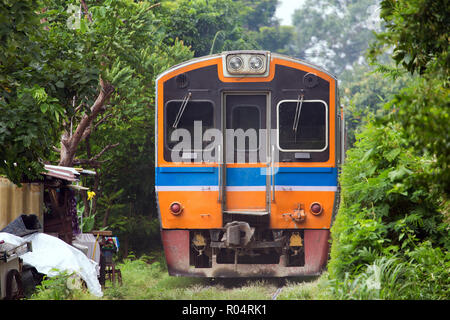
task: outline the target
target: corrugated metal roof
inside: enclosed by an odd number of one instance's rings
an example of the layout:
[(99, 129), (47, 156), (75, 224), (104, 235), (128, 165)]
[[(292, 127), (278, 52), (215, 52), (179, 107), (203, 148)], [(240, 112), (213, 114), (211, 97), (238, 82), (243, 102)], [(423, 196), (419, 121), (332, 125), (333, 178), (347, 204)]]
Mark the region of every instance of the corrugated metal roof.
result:
[(76, 168), (60, 166), (50, 165), (44, 165), (44, 166), (47, 171), (48, 172), (43, 172), (44, 175), (51, 176), (57, 178), (63, 179), (69, 181), (79, 181), (79, 178), (80, 174), (86, 174), (93, 175), (97, 174), (94, 171), (82, 169), (83, 168)]
[(44, 165), (44, 167), (47, 171), (48, 172), (43, 172), (44, 175), (50, 176), (62, 179), (69, 181), (78, 181), (80, 173), (76, 170), (74, 168), (68, 167), (49, 165)]

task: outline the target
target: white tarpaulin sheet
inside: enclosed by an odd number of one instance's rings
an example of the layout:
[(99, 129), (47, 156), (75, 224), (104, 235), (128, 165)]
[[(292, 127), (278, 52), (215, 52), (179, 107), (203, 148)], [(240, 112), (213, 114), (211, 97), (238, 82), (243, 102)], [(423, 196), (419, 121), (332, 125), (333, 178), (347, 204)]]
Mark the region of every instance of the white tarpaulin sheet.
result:
[(84, 233), (86, 234), (80, 234), (75, 236), (75, 240), (72, 241), (72, 244), (80, 244), (86, 246), (88, 249), (87, 253), (87, 257), (93, 260), (99, 264), (100, 264), (100, 252), (101, 252), (99, 243), (94, 235), (92, 234)]
[(0, 239), (6, 242), (16, 246), (28, 241), (32, 241), (32, 252), (28, 252), (20, 256), (23, 260), (23, 262), (32, 266), (40, 273), (45, 274), (51, 277), (56, 275), (60, 272), (67, 271), (69, 274), (73, 272), (77, 274), (86, 282), (89, 292), (98, 297), (102, 297), (103, 295), (100, 284), (97, 277), (97, 272), (98, 264), (84, 255), (81, 251), (74, 247), (55, 237), (42, 233), (35, 233), (22, 237), (18, 237), (12, 234), (0, 232)]

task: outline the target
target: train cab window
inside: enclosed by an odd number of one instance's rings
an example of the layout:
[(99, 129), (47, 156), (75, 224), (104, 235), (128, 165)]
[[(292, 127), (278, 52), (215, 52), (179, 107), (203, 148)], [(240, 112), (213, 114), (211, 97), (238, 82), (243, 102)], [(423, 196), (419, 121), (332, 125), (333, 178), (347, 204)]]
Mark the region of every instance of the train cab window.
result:
[[(165, 139), (167, 147), (171, 150), (180, 141), (178, 140), (172, 141), (171, 138), (174, 131), (178, 129), (185, 129), (190, 133), (192, 150), (197, 145), (193, 139), (198, 138), (202, 140), (202, 150), (211, 142), (207, 141), (203, 141), (203, 135), (205, 131), (211, 128), (214, 128), (214, 108), (212, 102), (208, 101), (200, 101), (191, 100), (187, 101), (169, 101), (166, 105), (165, 116), (166, 114), (165, 125)], [(201, 137), (194, 136), (199, 133), (194, 129), (194, 125), (201, 126)]]
[(247, 106), (241, 105), (243, 106), (234, 106), (232, 113), (232, 129), (236, 130), (237, 129), (242, 129), (245, 131), (251, 128), (258, 130), (260, 126), (260, 114), (259, 110), (257, 106)]
[(327, 117), (328, 110), (325, 102), (317, 100), (306, 100), (301, 103), (295, 100), (281, 101), (278, 106), (278, 145), (281, 151), (299, 151), (318, 152), (323, 151), (327, 148), (328, 142), (328, 132), (327, 128), (328, 124)]
[(256, 141), (256, 148), (252, 148), (247, 144), (244, 150), (240, 150), (237, 144), (234, 144), (236, 151), (250, 151), (254, 149), (257, 150), (259, 145), (259, 138), (258, 134), (260, 127), (260, 112), (258, 106), (246, 105), (239, 105), (232, 108), (232, 124), (231, 129), (236, 130), (241, 129), (245, 132), (249, 129), (254, 129)]

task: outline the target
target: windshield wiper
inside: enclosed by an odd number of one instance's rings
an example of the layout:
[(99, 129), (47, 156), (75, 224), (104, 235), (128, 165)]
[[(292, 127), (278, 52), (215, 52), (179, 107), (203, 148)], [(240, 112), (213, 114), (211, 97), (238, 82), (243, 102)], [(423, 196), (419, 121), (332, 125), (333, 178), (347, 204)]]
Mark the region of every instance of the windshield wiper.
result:
[(172, 126), (173, 128), (177, 128), (178, 125), (182, 115), (189, 100), (191, 96), (191, 92), (189, 92), (185, 97), (182, 102), (179, 110), (176, 117), (174, 122)]
[(295, 115), (294, 119), (293, 128), (295, 140), (296, 143), (297, 131), (298, 125), (300, 117), (302, 106), (304, 97), (303, 93), (301, 96), (299, 95), (297, 103)]

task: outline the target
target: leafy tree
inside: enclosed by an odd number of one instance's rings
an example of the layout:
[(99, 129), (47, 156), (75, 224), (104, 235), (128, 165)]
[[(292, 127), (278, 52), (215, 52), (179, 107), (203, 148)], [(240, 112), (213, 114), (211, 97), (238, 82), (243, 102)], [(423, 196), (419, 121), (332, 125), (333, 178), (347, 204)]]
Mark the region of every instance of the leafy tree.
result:
[(50, 156), (52, 148), (59, 136), (59, 123), (64, 117), (62, 104), (40, 81), (46, 72), (41, 68), (46, 58), (42, 48), (45, 33), (40, 23), (39, 7), (36, 1), (0, 1), (0, 149), (0, 174), (5, 175), (12, 181), (17, 184), (26, 180), (38, 179), (43, 169), (42, 161)]
[(377, 0), (352, 1), (306, 0), (301, 8), (296, 10), (293, 15), (293, 24), (296, 32), (290, 53), (296, 57), (317, 63), (338, 75), (347, 68), (351, 68), (353, 63), (362, 59), (369, 43), (373, 38), (373, 29), (377, 29), (377, 19), (376, 10)]
[(183, 41), (187, 45), (191, 47), (197, 57), (228, 50), (251, 49), (258, 48), (257, 43), (248, 36), (242, 26), (240, 12), (241, 4), (230, 0), (211, 0), (207, 1), (199, 0), (181, 0), (179, 1), (164, 1), (158, 13), (164, 17), (170, 17), (170, 19), (164, 18), (164, 24), (166, 32), (166, 43), (171, 44), (173, 40), (177, 38)]
[[(381, 2), (381, 16), (386, 22), (386, 31), (377, 34), (377, 42), (371, 47), (371, 56), (373, 61), (384, 51), (389, 49), (393, 51), (392, 57), (397, 64), (399, 72), (405, 71), (419, 75), (414, 82), (397, 94), (387, 106), (391, 112), (392, 119), (401, 123), (410, 136), (410, 143), (424, 154), (431, 153), (435, 158), (434, 173), (431, 177), (443, 190), (448, 195), (450, 191), (450, 156), (448, 150), (449, 133), (448, 124), (450, 118), (449, 109), (450, 104), (449, 95), (449, 71), (450, 67), (449, 48), (450, 21), (448, 1), (444, 0), (438, 1), (421, 0), (413, 1), (394, 1), (386, 0)], [(380, 71), (389, 75), (381, 66)]]
[[(110, 113), (111, 106), (125, 105), (132, 109), (148, 107), (153, 98), (153, 76), (166, 66), (191, 54), (177, 42), (171, 51), (161, 44), (162, 40), (152, 12), (153, 7), (147, 2), (136, 3), (127, 0), (119, 1), (96, 2), (90, 7), (82, 0), (83, 12), (73, 12), (75, 1), (71, 5), (64, 1), (55, 1), (47, 2), (45, 17), (48, 30), (44, 49), (47, 57), (47, 62), (44, 67), (49, 75), (47, 81), (59, 99), (65, 102), (69, 121), (64, 122), (64, 132), (61, 139), (61, 150), (59, 164), (65, 166), (76, 164), (86, 164), (97, 167), (99, 158), (116, 144), (106, 144), (95, 152), (91, 149), (88, 159), (76, 160), (76, 153), (81, 142), (86, 141), (98, 127), (114, 114)], [(74, 16), (79, 20), (72, 30), (68, 28), (68, 23)], [(77, 14), (83, 15), (78, 19)]]
[[(174, 41), (173, 46), (167, 46), (163, 41), (165, 34), (160, 27), (161, 23), (153, 14), (154, 5), (144, 2), (137, 3), (127, 0), (81, 2), (75, 1), (46, 0), (42, 2), (39, 17), (41, 21), (42, 37), (39, 41), (39, 48), (43, 57), (39, 66), (40, 72), (33, 76), (33, 80), (40, 84), (53, 100), (58, 102), (64, 116), (55, 121), (55, 132), (60, 133), (59, 158), (47, 155), (42, 159), (56, 161), (63, 166), (79, 165), (96, 168), (98, 174), (95, 181), (90, 183), (99, 196), (117, 191), (118, 186), (110, 189), (102, 188), (101, 167), (108, 160), (114, 162), (112, 157), (107, 158), (108, 152), (122, 144), (124, 155), (130, 146), (122, 131), (122, 135), (107, 133), (121, 125), (133, 127), (136, 121), (148, 121), (153, 124), (152, 106), (154, 102), (154, 79), (156, 74), (178, 62), (192, 57), (191, 51), (179, 41)], [(99, 129), (114, 119), (118, 125), (97, 136)], [(147, 137), (153, 134), (152, 128), (146, 127), (150, 131), (145, 133), (133, 130), (134, 137)], [(93, 205), (92, 215), (95, 213), (97, 196)], [(31, 151), (40, 150), (39, 146), (32, 146)], [(41, 133), (50, 132), (41, 127)], [(43, 105), (40, 110), (51, 109)], [(24, 111), (33, 109), (25, 105)], [(153, 162), (147, 162), (150, 167)], [(57, 145), (54, 140), (50, 143)]]
[(279, 3), (279, 0), (235, 0), (239, 7), (241, 23), (247, 36), (255, 42), (258, 49), (281, 53), (284, 54), (288, 53), (289, 45), (294, 34), (294, 28), (291, 26), (280, 26), (278, 19), (275, 16), (276, 9)]
[(383, 0), (381, 3), (381, 17), (386, 23), (385, 31), (377, 34), (377, 42), (375, 42), (371, 49), (373, 57), (378, 57), (380, 53), (388, 49), (393, 49), (392, 57), (396, 63), (400, 65), (411, 73), (418, 72), (423, 75), (426, 72), (434, 72), (444, 80), (448, 81), (450, 60), (448, 51), (450, 28), (449, 3), (445, 0), (436, 1), (426, 0), (405, 1)]
[(292, 26), (280, 26), (266, 26), (260, 27), (258, 32), (250, 32), (250, 33), (260, 47), (262, 49), (283, 54), (289, 54), (289, 45), (294, 35), (294, 30)]
[(346, 126), (346, 147), (351, 148), (354, 144), (356, 140), (356, 133), (361, 130), (366, 121), (372, 119), (368, 116), (374, 115), (381, 117), (386, 115), (388, 111), (383, 107), (387, 102), (391, 100), (397, 92), (408, 84), (412, 77), (402, 74), (397, 75), (394, 83), (390, 77), (387, 77), (380, 73), (375, 71), (374, 67), (363, 64), (359, 64), (355, 63), (352, 70), (347, 70), (342, 73), (340, 79), (340, 94), (342, 98), (340, 102), (344, 107)]
[(242, 17), (243, 27), (248, 30), (253, 31), (260, 31), (260, 28), (267, 27), (274, 27), (278, 25), (278, 21), (275, 17), (275, 13), (280, 0), (233, 0), (237, 3), (240, 14)]
[(197, 57), (224, 51), (256, 49), (267, 50), (283, 53), (287, 53), (289, 40), (292, 36), (293, 31), (291, 26), (280, 26), (275, 16), (276, 7), (278, 4), (278, 0), (219, 0), (207, 1), (197, 0), (191, 1), (184, 0), (180, 1), (164, 1), (158, 12), (162, 17), (171, 15), (172, 19), (164, 19), (167, 32), (166, 40), (169, 45), (173, 39), (178, 38), (191, 47)]

